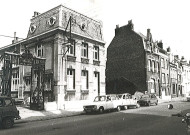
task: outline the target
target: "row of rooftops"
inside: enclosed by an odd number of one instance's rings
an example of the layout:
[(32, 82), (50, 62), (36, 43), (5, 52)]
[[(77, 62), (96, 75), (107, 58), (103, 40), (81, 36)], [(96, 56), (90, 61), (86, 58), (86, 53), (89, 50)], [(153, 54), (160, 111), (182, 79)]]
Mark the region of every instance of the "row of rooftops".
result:
[[(165, 49), (163, 48), (163, 44), (162, 40), (158, 41), (153, 41), (152, 34), (151, 35), (151, 30), (149, 29), (147, 29), (147, 36), (146, 36), (143, 34), (139, 32), (140, 33), (135, 32), (134, 29), (134, 23), (133, 25), (132, 20), (129, 20), (127, 25), (126, 25), (119, 27), (119, 25), (116, 25), (115, 31), (115, 35), (119, 34), (120, 30), (122, 31), (124, 29), (132, 30), (134, 32), (144, 39), (145, 41), (149, 41), (153, 43), (154, 45), (154, 43), (158, 46), (159, 50), (159, 52), (165, 55), (168, 55), (168, 53), (171, 53), (171, 48), (169, 47)], [(187, 59), (186, 61), (183, 55), (180, 60), (179, 55), (173, 55), (174, 59), (181, 62), (184, 65), (189, 65), (190, 67), (190, 61), (188, 62), (187, 63)]]

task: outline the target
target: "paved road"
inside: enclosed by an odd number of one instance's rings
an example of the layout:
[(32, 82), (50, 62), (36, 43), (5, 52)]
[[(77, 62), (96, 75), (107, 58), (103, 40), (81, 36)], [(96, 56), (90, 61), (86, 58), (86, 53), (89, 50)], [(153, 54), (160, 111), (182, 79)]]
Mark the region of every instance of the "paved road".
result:
[(167, 110), (167, 104), (161, 104), (157, 106), (146, 107), (142, 107), (138, 109), (129, 109), (124, 111), (118, 112), (112, 112), (101, 114), (92, 114), (88, 115), (84, 114), (85, 115), (71, 117), (40, 121), (33, 122), (27, 123), (15, 124), (14, 128), (7, 130), (3, 130), (5, 129), (0, 130), (0, 135), (185, 135), (185, 125), (181, 123), (181, 118), (175, 117), (171, 117), (171, 114), (179, 112), (181, 110), (185, 110), (190, 109), (190, 102), (175, 102), (173, 110)]

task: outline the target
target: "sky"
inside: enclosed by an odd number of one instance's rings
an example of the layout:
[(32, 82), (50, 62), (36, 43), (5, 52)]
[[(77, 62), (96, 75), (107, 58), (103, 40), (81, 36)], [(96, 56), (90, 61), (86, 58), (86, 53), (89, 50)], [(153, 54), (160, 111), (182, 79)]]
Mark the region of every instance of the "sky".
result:
[[(123, 26), (127, 24), (130, 19), (134, 25), (134, 30), (143, 34), (146, 35), (147, 29), (150, 29), (153, 37), (153, 41), (158, 41), (162, 40), (165, 49), (170, 46), (172, 52), (177, 55), (184, 56), (188, 61), (190, 58), (190, 45), (189, 41), (190, 33), (190, 15), (189, 0), (8, 0), (0, 2), (0, 14), (1, 18), (0, 25), (0, 47), (11, 44), (14, 33), (15, 31), (17, 37), (26, 39), (30, 24), (30, 19), (32, 18), (34, 11), (42, 13), (47, 11), (61, 4), (76, 11), (93, 18), (96, 20), (101, 20), (103, 23), (103, 30), (104, 40), (106, 43), (107, 48), (114, 37), (116, 25)], [(5, 37), (1, 35), (9, 36), (11, 37)]]

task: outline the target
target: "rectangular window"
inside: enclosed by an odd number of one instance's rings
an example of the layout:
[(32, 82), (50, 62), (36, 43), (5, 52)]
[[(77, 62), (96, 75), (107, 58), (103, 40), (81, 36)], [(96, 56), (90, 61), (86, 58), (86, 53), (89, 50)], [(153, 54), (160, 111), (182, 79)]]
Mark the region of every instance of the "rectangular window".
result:
[(81, 48), (81, 56), (85, 58), (88, 58), (88, 44), (83, 42)]
[(155, 68), (155, 61), (152, 61), (152, 71), (155, 72), (156, 71)]
[(165, 63), (163, 58), (161, 58), (161, 67), (164, 68), (165, 68)]
[(68, 54), (74, 56), (75, 56), (75, 44), (76, 44), (75, 40), (71, 39), (69, 39), (70, 45), (68, 47)]
[(162, 84), (165, 84), (166, 82), (165, 78), (166, 80), (165, 76), (165, 75), (166, 74), (162, 73)]
[(87, 100), (89, 95), (88, 93), (82, 93), (81, 96), (81, 100)]
[(42, 44), (38, 44), (40, 45), (37, 45), (37, 50), (36, 48), (37, 52), (37, 56), (39, 57), (42, 57), (43, 55), (43, 48)]
[(167, 82), (169, 85), (169, 75), (167, 73)]
[(19, 85), (19, 71), (20, 70), (16, 69), (12, 71), (12, 81), (11, 90), (16, 91), (18, 91)]
[(88, 88), (88, 71), (86, 70), (82, 70), (81, 74), (81, 78), (82, 88), (80, 89), (84, 90), (87, 90)]
[(151, 71), (152, 64), (150, 58), (148, 61), (148, 71)]
[(71, 101), (75, 99), (75, 93), (68, 93), (66, 96), (66, 101)]
[(70, 90), (74, 90), (75, 88), (75, 70), (73, 69), (67, 69), (67, 89)]
[(176, 84), (172, 84), (173, 95), (174, 94), (176, 94), (175, 85)]
[(169, 69), (169, 64), (167, 59), (166, 62), (166, 68)]
[(157, 62), (157, 71), (158, 73), (160, 69), (159, 62)]
[(93, 49), (93, 59), (95, 60), (99, 60), (99, 47), (98, 46), (94, 46)]

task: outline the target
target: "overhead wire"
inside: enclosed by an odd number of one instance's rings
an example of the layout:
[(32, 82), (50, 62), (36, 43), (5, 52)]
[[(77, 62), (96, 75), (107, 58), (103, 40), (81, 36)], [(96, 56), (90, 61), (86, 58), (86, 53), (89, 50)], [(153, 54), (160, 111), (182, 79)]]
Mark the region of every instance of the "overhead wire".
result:
[(23, 38), (15, 37), (4, 35), (0, 35), (1, 37), (5, 37), (12, 38), (25, 39)]

